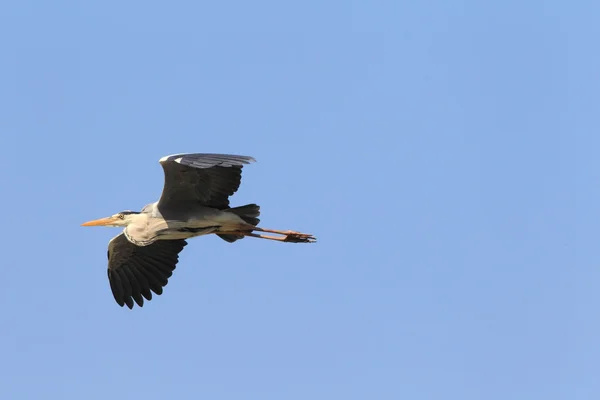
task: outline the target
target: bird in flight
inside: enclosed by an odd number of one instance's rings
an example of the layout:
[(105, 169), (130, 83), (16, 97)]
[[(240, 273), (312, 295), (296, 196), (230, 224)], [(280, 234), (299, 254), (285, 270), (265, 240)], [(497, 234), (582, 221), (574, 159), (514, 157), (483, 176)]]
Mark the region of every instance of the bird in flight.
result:
[[(230, 208), (229, 197), (237, 191), (241, 182), (241, 173), (243, 166), (255, 161), (253, 157), (237, 155), (198, 153), (169, 155), (159, 160), (164, 172), (164, 184), (162, 194), (158, 201), (147, 205), (140, 211), (123, 211), (109, 217), (86, 222), (82, 226), (124, 227), (124, 231), (109, 241), (108, 249), (108, 278), (114, 299), (122, 308), (125, 304), (131, 310), (135, 303), (142, 308), (145, 299), (152, 300), (152, 294), (161, 295), (178, 262), (179, 254), (187, 244), (186, 239), (214, 233), (223, 240), (232, 243), (247, 236), (292, 243), (312, 243), (316, 241), (314, 235), (297, 232), (259, 228), (260, 207), (254, 203)], [(274, 236), (265, 233), (281, 235)]]

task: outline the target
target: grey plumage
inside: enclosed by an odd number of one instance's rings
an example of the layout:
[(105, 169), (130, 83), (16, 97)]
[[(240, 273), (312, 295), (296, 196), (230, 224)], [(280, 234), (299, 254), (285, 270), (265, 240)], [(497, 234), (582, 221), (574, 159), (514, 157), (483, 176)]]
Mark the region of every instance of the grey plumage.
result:
[[(145, 299), (151, 301), (152, 293), (160, 295), (176, 267), (180, 253), (187, 244), (186, 239), (213, 233), (230, 244), (247, 236), (296, 243), (310, 243), (316, 241), (312, 235), (289, 231), (281, 231), (259, 228), (260, 206), (251, 204), (230, 208), (229, 197), (239, 190), (243, 166), (255, 161), (253, 157), (226, 154), (196, 153), (170, 155), (159, 160), (164, 172), (164, 185), (159, 201), (146, 205), (140, 212), (125, 211), (109, 217), (87, 222), (82, 226), (124, 226), (124, 231), (110, 241), (108, 251), (108, 278), (115, 301), (121, 306), (133, 308), (135, 303), (142, 308)], [(281, 238), (253, 233), (253, 231), (269, 232), (285, 235)]]
[(241, 171), (243, 166), (255, 161), (253, 157), (245, 156), (210, 154), (181, 154), (163, 158), (160, 162), (163, 168), (165, 176), (165, 184), (161, 197), (158, 202), (158, 208), (164, 213), (182, 206), (189, 207), (190, 200), (195, 200), (198, 204), (222, 210), (229, 207), (229, 197), (237, 191), (241, 182)]

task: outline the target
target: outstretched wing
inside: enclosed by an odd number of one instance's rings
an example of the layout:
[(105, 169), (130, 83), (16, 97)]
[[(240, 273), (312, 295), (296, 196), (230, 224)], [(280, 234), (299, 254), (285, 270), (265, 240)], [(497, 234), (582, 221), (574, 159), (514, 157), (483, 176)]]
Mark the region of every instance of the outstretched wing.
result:
[(253, 157), (236, 155), (216, 154), (199, 154), (181, 154), (164, 157), (159, 161), (163, 168), (165, 177), (163, 190), (157, 205), (161, 213), (179, 209), (188, 209), (194, 205), (201, 205), (221, 209), (229, 208), (229, 197), (238, 190), (241, 180), (241, 172), (243, 165), (255, 161)]
[(178, 262), (178, 255), (187, 244), (185, 240), (158, 240), (147, 246), (138, 246), (132, 243), (121, 233), (109, 242), (108, 251), (108, 276), (112, 292), (115, 300), (122, 308), (125, 304), (132, 310), (135, 301), (142, 308), (144, 299), (151, 300), (153, 292), (158, 295), (162, 294), (164, 285), (166, 286)]

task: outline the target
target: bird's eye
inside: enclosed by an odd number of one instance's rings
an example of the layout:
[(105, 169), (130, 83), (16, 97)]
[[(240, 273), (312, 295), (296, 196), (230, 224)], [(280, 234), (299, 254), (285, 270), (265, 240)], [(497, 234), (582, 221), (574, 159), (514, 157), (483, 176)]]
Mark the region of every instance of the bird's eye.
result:
[(122, 219), (123, 221), (124, 217), (124, 214), (118, 214), (118, 218)]

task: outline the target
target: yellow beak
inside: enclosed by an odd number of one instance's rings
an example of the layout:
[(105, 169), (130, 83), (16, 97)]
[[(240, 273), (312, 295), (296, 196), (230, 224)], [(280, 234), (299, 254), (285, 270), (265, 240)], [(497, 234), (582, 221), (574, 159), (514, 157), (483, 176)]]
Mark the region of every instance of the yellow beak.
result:
[(117, 218), (115, 217), (106, 217), (108, 218), (104, 218), (98, 219), (83, 223), (81, 226), (105, 226), (114, 224), (117, 220)]

